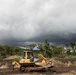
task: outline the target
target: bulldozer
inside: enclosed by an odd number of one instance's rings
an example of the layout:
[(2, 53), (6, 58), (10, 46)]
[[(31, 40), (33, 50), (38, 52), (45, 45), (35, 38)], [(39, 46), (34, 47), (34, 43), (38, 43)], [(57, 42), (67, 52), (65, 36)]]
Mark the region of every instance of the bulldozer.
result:
[(42, 60), (38, 61), (39, 60), (35, 61), (34, 62), (35, 57), (34, 59), (33, 51), (31, 50), (24, 50), (23, 53), (23, 58), (18, 61), (13, 61), (12, 64), (14, 70), (15, 66), (17, 68), (22, 72), (36, 71), (41, 70), (48, 70), (48, 69), (53, 67), (54, 65), (55, 64), (51, 61), (48, 61), (47, 58), (45, 58), (42, 54), (38, 54), (38, 57)]

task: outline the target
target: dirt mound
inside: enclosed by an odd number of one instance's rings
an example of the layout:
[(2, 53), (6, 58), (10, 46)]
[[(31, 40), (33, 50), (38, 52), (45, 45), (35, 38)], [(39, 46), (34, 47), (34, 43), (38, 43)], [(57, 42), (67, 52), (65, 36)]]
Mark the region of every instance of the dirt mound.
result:
[(0, 66), (0, 69), (5, 69), (9, 68), (8, 64), (7, 63), (5, 64)]
[(12, 55), (14, 56), (10, 56), (2, 60), (0, 60), (0, 69), (8, 69), (12, 68), (12, 62), (15, 60), (19, 60), (21, 57), (17, 55)]
[[(54, 68), (55, 72), (56, 70), (55, 74), (51, 74), (52, 75), (75, 75), (76, 73), (76, 59), (50, 59), (48, 60), (53, 62), (55, 67)], [(10, 75), (13, 74), (20, 74), (20, 73), (18, 69), (13, 71), (12, 68), (12, 64), (11, 66), (12, 62), (13, 60), (14, 62), (14, 58), (15, 60), (17, 56), (12, 56), (8, 58), (5, 58), (8, 60), (0, 60), (0, 74), (3, 73), (1, 74), (5, 73), (4, 75), (6, 75), (6, 73), (7, 71), (7, 75), (9, 74), (10, 72)], [(46, 75), (50, 75), (50, 73), (49, 71), (49, 74)], [(27, 73), (23, 74), (25, 75)], [(45, 71), (45, 73), (46, 73), (46, 72)], [(22, 72), (21, 74), (22, 75)], [(31, 75), (31, 74), (30, 73), (30, 75)]]
[(13, 60), (0, 60), (0, 69), (8, 69), (12, 68), (12, 65), (11, 64)]
[(63, 66), (67, 67), (71, 66), (76, 65), (76, 59), (48, 59), (53, 62), (55, 66)]
[(12, 55), (14, 56), (10, 56), (4, 59), (5, 60), (17, 59), (20, 59), (21, 57), (17, 55)]

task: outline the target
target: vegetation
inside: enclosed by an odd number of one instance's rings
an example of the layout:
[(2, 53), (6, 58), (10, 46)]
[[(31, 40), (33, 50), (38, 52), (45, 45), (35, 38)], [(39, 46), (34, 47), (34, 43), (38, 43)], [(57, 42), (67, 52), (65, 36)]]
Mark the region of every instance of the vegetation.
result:
[(38, 47), (40, 49), (40, 53), (41, 53), (46, 57), (54, 57), (59, 56), (57, 57), (65, 55), (64, 54), (64, 50), (63, 46), (50, 45), (47, 39), (43, 42), (45, 43), (40, 43)]
[[(63, 45), (62, 47), (61, 45), (59, 46), (53, 45), (55, 44), (50, 44), (48, 41), (48, 39), (44, 39), (46, 40), (42, 43), (39, 43), (38, 46), (39, 50), (38, 51), (34, 51), (35, 53), (34, 52), (35, 56), (36, 57), (38, 53), (40, 53), (44, 55), (44, 56), (49, 58), (50, 57), (55, 57), (62, 58), (60, 57), (69, 58), (76, 58), (76, 43), (72, 42), (68, 44), (66, 44), (66, 50)], [(21, 51), (24, 51), (20, 48), (12, 46), (6, 45), (0, 45), (0, 58), (4, 58), (12, 55), (20, 55), (24, 52)], [(36, 47), (36, 44), (31, 44), (27, 45), (30, 49), (31, 50), (33, 50), (34, 47)]]
[(4, 58), (12, 55), (21, 55), (22, 51), (20, 48), (12, 46), (6, 45), (0, 45), (0, 58)]
[[(50, 43), (49, 45), (47, 38), (44, 43), (40, 43), (38, 46), (39, 50), (40, 48), (40, 54), (41, 52), (44, 56), (49, 57), (48, 55), (48, 53), (51, 57), (52, 54), (50, 47)], [(50, 55), (50, 54), (51, 54), (51, 55)]]
[(40, 53), (41, 53), (46, 57), (55, 57), (62, 58), (60, 57), (69, 58), (76, 58), (76, 43), (72, 42), (68, 44), (66, 44), (66, 48), (65, 50), (64, 46), (59, 45), (61, 46), (51, 45), (50, 44), (46, 38), (45, 41), (43, 43), (39, 43), (38, 46), (39, 50), (40, 48)]

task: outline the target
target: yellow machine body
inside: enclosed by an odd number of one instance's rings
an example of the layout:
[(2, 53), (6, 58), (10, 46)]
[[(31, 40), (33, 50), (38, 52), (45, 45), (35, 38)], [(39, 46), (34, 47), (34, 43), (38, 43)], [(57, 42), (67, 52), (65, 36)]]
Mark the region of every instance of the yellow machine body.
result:
[(20, 60), (19, 63), (29, 63), (33, 62), (34, 58), (33, 54), (31, 50), (26, 50), (22, 53), (25, 53), (23, 55), (23, 59)]
[[(31, 50), (24, 50), (24, 52), (23, 52), (23, 58), (19, 60), (19, 62), (15, 61), (12, 62), (12, 65), (17, 67), (16, 68), (19, 68), (20, 69), (20, 71), (25, 71), (26, 69), (28, 69), (28, 68), (30, 69), (31, 67), (33, 67), (33, 69), (35, 69), (34, 67), (38, 66), (37, 67), (41, 67), (42, 68), (43, 66), (46, 66), (48, 63), (47, 63), (47, 59), (42, 54), (38, 54), (39, 57), (41, 58), (42, 61), (39, 62), (39, 61), (34, 62), (34, 56), (33, 56), (33, 52)], [(30, 67), (30, 68), (29, 68)]]

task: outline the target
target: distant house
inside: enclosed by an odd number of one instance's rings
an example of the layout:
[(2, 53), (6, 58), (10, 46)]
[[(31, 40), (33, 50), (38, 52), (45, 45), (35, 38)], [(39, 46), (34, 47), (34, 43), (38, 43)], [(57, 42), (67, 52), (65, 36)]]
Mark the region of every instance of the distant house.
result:
[(38, 50), (40, 49), (36, 46), (32, 49), (34, 50)]
[(65, 52), (66, 54), (69, 49), (70, 53), (73, 53), (73, 49), (70, 47), (64, 47)]
[[(25, 47), (22, 46), (18, 48), (25, 49), (31, 49), (29, 47)], [(38, 50), (40, 49), (36, 46), (32, 49), (34, 50)]]
[(29, 47), (25, 47), (21, 46), (18, 48), (25, 49), (31, 49)]

